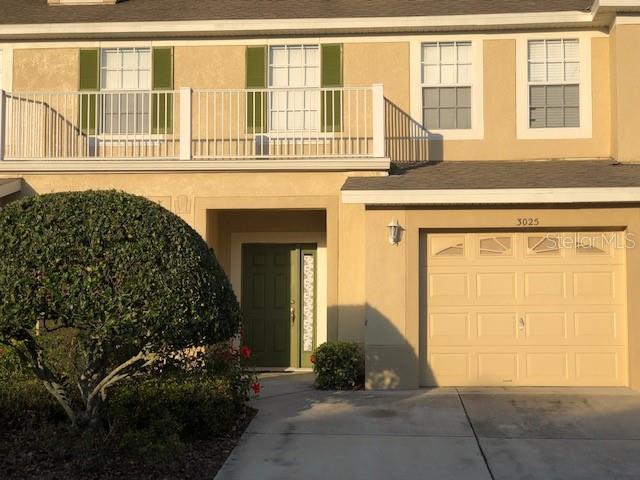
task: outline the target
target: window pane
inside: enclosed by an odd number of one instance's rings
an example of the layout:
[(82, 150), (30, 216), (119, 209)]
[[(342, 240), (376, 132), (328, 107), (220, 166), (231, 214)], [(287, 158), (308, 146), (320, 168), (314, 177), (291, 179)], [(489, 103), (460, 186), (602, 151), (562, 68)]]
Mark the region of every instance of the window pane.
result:
[(451, 85), (456, 83), (456, 65), (441, 65), (441, 83), (447, 85)]
[(546, 89), (546, 106), (553, 107), (562, 107), (564, 103), (564, 86), (547, 86)]
[(103, 50), (103, 60), (102, 65), (108, 69), (117, 69), (121, 68), (121, 62), (120, 53), (116, 50)]
[(423, 45), (423, 62), (427, 64), (434, 65), (439, 64), (439, 53), (438, 44), (427, 44)]
[(424, 127), (428, 129), (440, 129), (439, 118), (439, 113), (438, 109), (425, 109), (424, 114)]
[(440, 129), (456, 129), (456, 108), (444, 108), (440, 110)]
[(440, 88), (440, 107), (456, 107), (456, 88)]
[(286, 87), (288, 84), (288, 72), (286, 68), (271, 67), (271, 73), (270, 77), (271, 81), (271, 86), (278, 87)]
[(547, 78), (547, 82), (552, 83), (562, 83), (564, 80), (564, 64), (560, 63), (549, 63), (547, 67), (548, 76)]
[(303, 51), (301, 47), (289, 47), (289, 66), (303, 66)]
[(440, 106), (439, 95), (439, 88), (424, 88), (423, 91), (423, 106), (427, 108), (436, 108)]
[(127, 70), (123, 72), (122, 83), (122, 88), (126, 90), (133, 90), (138, 89), (138, 71), (134, 70), (129, 71)]
[(142, 69), (151, 71), (151, 51), (149, 50), (142, 50), (144, 51), (139, 51), (139, 68)]
[(529, 41), (528, 46), (529, 56), (529, 60), (533, 62), (545, 62), (545, 45), (544, 41)]
[(579, 85), (568, 85), (564, 87), (564, 105), (572, 107), (579, 107)]
[(151, 89), (151, 72), (149, 71), (140, 71), (139, 76), (139, 88), (144, 89)]
[(458, 48), (458, 64), (467, 64), (471, 63), (471, 42), (466, 42), (457, 44)]
[(304, 69), (301, 67), (294, 68), (289, 68), (289, 81), (287, 86), (294, 87), (300, 87), (304, 86)]
[(547, 128), (557, 128), (564, 127), (564, 109), (561, 107), (546, 108), (547, 115), (546, 116), (547, 124)]
[(103, 89), (108, 90), (116, 90), (121, 89), (121, 71), (106, 71), (103, 77)]
[(466, 84), (471, 83), (471, 66), (469, 65), (459, 65), (458, 68), (458, 78), (457, 83), (460, 84)]
[(580, 126), (580, 115), (578, 107), (566, 107), (565, 110), (565, 127), (576, 128)]
[(538, 83), (546, 81), (546, 65), (543, 63), (533, 63), (529, 65), (529, 81)]
[(565, 61), (570, 62), (579, 62), (579, 40), (565, 40), (564, 45), (564, 56)]
[(454, 43), (440, 43), (440, 60), (442, 64), (451, 64), (455, 63), (455, 50)]
[(458, 108), (457, 111), (457, 129), (471, 129), (471, 108)]
[(546, 113), (544, 108), (530, 108), (530, 128), (546, 128)]
[(319, 48), (314, 46), (306, 46), (305, 49), (305, 53), (306, 59), (305, 64), (308, 66), (319, 66)]
[(562, 41), (558, 40), (549, 40), (546, 42), (547, 48), (547, 62), (563, 62), (563, 48)]
[(530, 89), (530, 103), (531, 107), (544, 107), (546, 104), (546, 86), (531, 86)]
[(579, 63), (565, 63), (565, 81), (570, 82), (579, 82), (580, 78), (580, 67)]
[(137, 70), (138, 68), (138, 53), (133, 50), (125, 50), (122, 52), (123, 66), (124, 69), (128, 69)]
[(270, 47), (270, 64), (274, 66), (283, 66), (287, 65), (287, 53), (285, 47)]
[(471, 87), (464, 87), (462, 88), (457, 88), (457, 100), (456, 107), (466, 107), (471, 108)]
[(424, 78), (423, 80), (425, 84), (430, 85), (436, 85), (440, 84), (440, 69), (438, 65), (432, 65), (434, 66), (429, 65), (424, 67)]
[(319, 86), (320, 82), (319, 81), (319, 72), (317, 67), (305, 67), (305, 85), (310, 87), (315, 86)]

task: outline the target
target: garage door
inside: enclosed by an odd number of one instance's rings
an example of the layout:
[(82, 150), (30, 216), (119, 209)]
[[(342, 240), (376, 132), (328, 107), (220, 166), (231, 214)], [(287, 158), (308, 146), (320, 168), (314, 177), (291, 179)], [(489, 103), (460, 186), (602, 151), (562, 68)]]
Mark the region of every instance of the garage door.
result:
[(590, 233), (467, 233), (427, 234), (425, 271), (426, 306), (425, 325), (422, 331), (426, 347), (422, 382), (426, 385), (458, 386), (627, 386), (627, 335), (625, 273), (625, 252), (622, 232)]

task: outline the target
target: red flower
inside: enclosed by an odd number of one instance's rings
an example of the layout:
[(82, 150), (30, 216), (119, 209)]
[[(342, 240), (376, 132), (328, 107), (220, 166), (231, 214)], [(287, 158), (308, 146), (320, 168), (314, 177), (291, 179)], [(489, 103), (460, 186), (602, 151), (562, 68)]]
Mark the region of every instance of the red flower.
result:
[(255, 396), (257, 396), (260, 394), (261, 388), (261, 384), (257, 381), (253, 383), (251, 387), (253, 391)]
[(315, 365), (316, 363), (316, 355), (314, 354), (313, 353), (310, 357), (310, 362)]
[(240, 354), (243, 358), (248, 359), (250, 359), (252, 355), (252, 351), (251, 351), (250, 347), (245, 345), (246, 346), (242, 346), (240, 350)]

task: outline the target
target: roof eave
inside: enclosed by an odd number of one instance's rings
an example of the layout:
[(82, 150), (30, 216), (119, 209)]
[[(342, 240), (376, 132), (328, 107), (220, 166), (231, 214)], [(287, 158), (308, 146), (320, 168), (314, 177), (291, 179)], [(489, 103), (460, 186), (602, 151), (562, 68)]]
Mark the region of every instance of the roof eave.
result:
[(450, 31), (473, 31), (551, 28), (570, 28), (605, 27), (605, 16), (601, 22), (590, 12), (547, 12), (520, 14), (499, 14), (410, 17), (375, 17), (324, 19), (207, 20), (188, 21), (75, 23), (0, 25), (0, 38), (23, 39), (43, 39), (125, 37), (131, 38), (151, 36), (156, 37), (221, 37), (253, 35), (257, 36), (291, 34), (301, 35), (383, 33), (416, 33)]

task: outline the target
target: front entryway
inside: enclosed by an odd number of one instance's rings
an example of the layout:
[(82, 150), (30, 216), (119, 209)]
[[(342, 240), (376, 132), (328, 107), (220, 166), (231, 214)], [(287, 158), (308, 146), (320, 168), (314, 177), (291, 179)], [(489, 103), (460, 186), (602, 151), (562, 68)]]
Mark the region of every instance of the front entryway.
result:
[(316, 314), (316, 280), (317, 262), (315, 245), (287, 244), (244, 244), (242, 248), (242, 309), (244, 320), (243, 331), (244, 343), (250, 346), (253, 351), (253, 366), (278, 368), (289, 367), (311, 367), (311, 355), (315, 346)]

